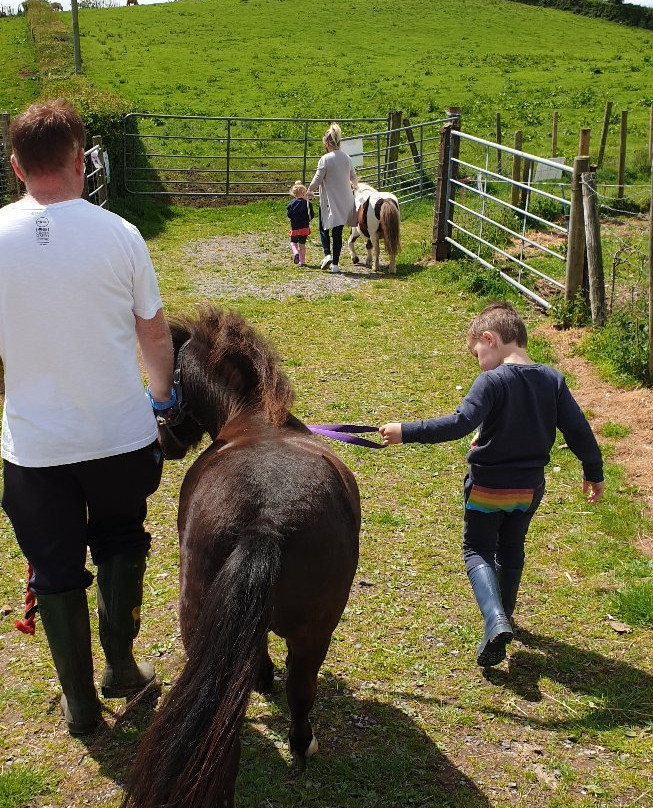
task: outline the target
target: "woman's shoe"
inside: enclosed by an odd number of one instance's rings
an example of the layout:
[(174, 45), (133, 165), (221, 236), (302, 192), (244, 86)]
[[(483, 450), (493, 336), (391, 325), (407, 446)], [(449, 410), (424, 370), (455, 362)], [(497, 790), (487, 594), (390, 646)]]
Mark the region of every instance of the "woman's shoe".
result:
[(333, 274), (336, 274), (340, 272), (340, 270), (339, 266), (335, 264), (331, 264), (330, 269), (329, 267), (329, 272)]
[(332, 264), (332, 257), (329, 253), (329, 255), (325, 255), (325, 256), (321, 263), (320, 267), (322, 270), (327, 268), (328, 267)]

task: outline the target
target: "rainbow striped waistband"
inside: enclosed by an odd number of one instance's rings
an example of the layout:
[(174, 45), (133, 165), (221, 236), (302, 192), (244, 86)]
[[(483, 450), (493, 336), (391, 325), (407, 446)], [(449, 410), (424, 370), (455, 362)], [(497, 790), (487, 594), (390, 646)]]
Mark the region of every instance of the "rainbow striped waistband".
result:
[(500, 489), (488, 488), (473, 484), (465, 505), (465, 509), (487, 513), (491, 513), (499, 511), (512, 512), (516, 510), (524, 512), (532, 505), (535, 489)]

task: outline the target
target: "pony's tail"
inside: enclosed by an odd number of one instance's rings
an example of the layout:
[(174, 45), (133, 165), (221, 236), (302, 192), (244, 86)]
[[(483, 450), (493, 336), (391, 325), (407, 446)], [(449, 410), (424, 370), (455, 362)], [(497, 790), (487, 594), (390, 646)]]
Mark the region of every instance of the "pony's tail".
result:
[(169, 808), (182, 805), (186, 808), (213, 808), (220, 804), (231, 754), (239, 737), (249, 698), (259, 671), (260, 657), (271, 618), (273, 593), (281, 562), (281, 536), (268, 530), (250, 532), (241, 538), (208, 591), (199, 622), (188, 652), (188, 662), (144, 735), (127, 783), (127, 794), (120, 808)]
[(388, 253), (393, 256), (400, 252), (400, 217), (399, 210), (395, 202), (391, 200), (385, 200), (381, 206), (380, 215), (380, 224), (383, 234), (385, 246)]

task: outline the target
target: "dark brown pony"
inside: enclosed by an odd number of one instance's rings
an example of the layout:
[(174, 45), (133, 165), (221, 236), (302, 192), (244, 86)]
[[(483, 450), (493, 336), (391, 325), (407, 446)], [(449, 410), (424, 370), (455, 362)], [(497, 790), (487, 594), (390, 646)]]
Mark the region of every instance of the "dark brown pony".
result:
[(357, 563), (361, 503), (353, 474), (328, 447), (289, 412), (294, 395), (274, 353), (239, 314), (208, 306), (201, 309), (198, 317), (170, 323), (187, 416), (178, 425), (160, 430), (165, 456), (180, 457), (207, 432), (213, 441), (190, 467), (181, 487), (178, 521), (180, 544), (180, 624), (188, 661), (144, 736), (127, 787), (123, 808), (232, 808), (240, 756), (240, 732), (252, 688), (267, 690), (273, 685), (274, 670), (267, 648), (268, 629), (284, 638), (288, 648), (286, 692), (291, 716), (289, 743), (296, 771), (318, 747), (308, 718), (316, 693), (317, 675), (348, 598)]

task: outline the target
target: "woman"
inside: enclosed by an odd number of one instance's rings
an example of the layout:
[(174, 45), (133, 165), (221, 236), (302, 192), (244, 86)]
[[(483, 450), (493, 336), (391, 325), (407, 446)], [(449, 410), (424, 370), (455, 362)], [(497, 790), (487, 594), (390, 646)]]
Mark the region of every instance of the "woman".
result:
[[(320, 238), (325, 256), (321, 264), (322, 269), (330, 267), (330, 273), (338, 273), (340, 269), (338, 263), (342, 247), (342, 233), (344, 225), (355, 226), (356, 216), (353, 188), (357, 188), (357, 176), (350, 157), (340, 149), (342, 136), (340, 127), (336, 123), (332, 123), (322, 139), (326, 154), (318, 161), (317, 169), (308, 189), (309, 196), (319, 188), (320, 193), (319, 220)], [(331, 248), (330, 230), (333, 240), (333, 252)]]

